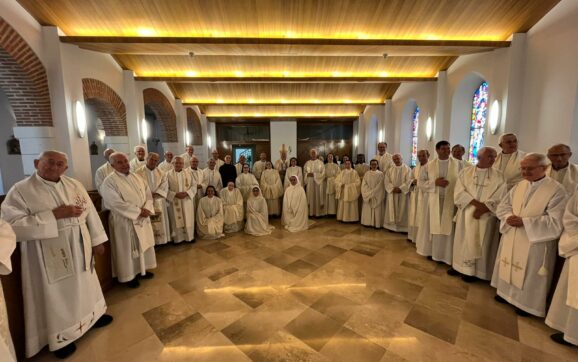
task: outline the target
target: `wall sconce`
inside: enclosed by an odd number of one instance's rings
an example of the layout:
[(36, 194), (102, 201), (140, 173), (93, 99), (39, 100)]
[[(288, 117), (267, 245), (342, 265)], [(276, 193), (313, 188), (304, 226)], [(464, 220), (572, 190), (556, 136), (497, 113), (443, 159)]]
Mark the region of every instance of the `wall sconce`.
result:
[(75, 122), (77, 133), (80, 138), (84, 138), (86, 134), (87, 124), (85, 111), (83, 103), (78, 100), (75, 103)]
[(426, 121), (426, 137), (428, 141), (431, 141), (433, 134), (433, 122), (431, 117), (428, 117)]
[(105, 130), (99, 130), (97, 131), (98, 135), (98, 139), (99, 139), (101, 143), (103, 143), (106, 136), (106, 134)]
[(190, 145), (191, 143), (191, 135), (190, 131), (187, 131), (185, 134), (185, 146)]
[(210, 135), (207, 135), (207, 145), (210, 150), (212, 146), (212, 142), (211, 137)]
[(144, 143), (146, 143), (148, 138), (148, 125), (146, 121), (147, 120), (143, 118), (141, 122), (141, 132), (142, 138)]
[(356, 147), (358, 146), (358, 135), (355, 135), (353, 139), (353, 146)]
[(500, 122), (500, 118), (501, 110), (500, 103), (498, 100), (494, 100), (491, 106), (490, 110), (489, 125), (491, 134), (496, 134)]
[(383, 136), (383, 130), (380, 130), (379, 133), (378, 138), (378, 142), (380, 142), (380, 143), (384, 141)]

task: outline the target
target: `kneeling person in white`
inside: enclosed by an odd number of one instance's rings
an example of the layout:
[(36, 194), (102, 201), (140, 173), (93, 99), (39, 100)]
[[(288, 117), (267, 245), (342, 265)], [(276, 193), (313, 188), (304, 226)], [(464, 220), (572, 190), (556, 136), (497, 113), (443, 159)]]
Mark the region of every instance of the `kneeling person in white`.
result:
[(196, 217), (197, 219), (197, 226), (198, 234), (201, 239), (217, 239), (225, 236), (223, 232), (224, 224), (224, 216), (222, 202), (218, 196), (214, 187), (209, 185), (206, 190), (206, 196), (201, 199), (198, 204)]
[(306, 195), (304, 189), (300, 184), (298, 176), (289, 176), (289, 186), (285, 191), (283, 202), (282, 224), (284, 225), (285, 229), (291, 232), (296, 232), (306, 230), (308, 229), (308, 208)]
[(66, 154), (55, 151), (45, 151), (34, 161), (36, 172), (31, 176), (15, 184), (8, 193), (1, 209), (1, 218), (11, 224), (20, 245), (26, 341), (26, 357), (36, 355), (46, 344), (59, 358), (65, 358), (76, 350), (74, 342), (94, 326), (98, 327), (111, 323), (112, 317), (104, 314), (107, 308), (93, 263), (93, 255), (102, 253), (107, 236), (95, 208), (82, 184), (76, 180), (63, 175), (68, 167)]
[(370, 161), (370, 169), (363, 178), (361, 186), (361, 193), (363, 201), (361, 216), (361, 225), (379, 228), (381, 228), (383, 223), (383, 200), (385, 192), (383, 182), (384, 176), (382, 172), (378, 170), (378, 161), (374, 159)]
[(195, 197), (197, 193), (197, 186), (191, 173), (184, 170), (184, 160), (179, 156), (174, 159), (173, 164), (175, 168), (166, 174), (168, 185), (168, 192), (167, 197), (172, 233), (172, 239), (174, 243), (179, 243), (184, 241), (191, 242), (194, 240), (195, 223)]
[(247, 218), (245, 226), (245, 233), (255, 236), (262, 236), (271, 234), (272, 230), (275, 230), (273, 226), (269, 225), (268, 220), (268, 211), (266, 199), (261, 194), (261, 189), (257, 186), (253, 186), (252, 193), (247, 202)]
[(408, 214), (409, 192), (411, 184), (411, 171), (409, 167), (402, 163), (402, 156), (399, 154), (394, 154), (392, 158), (394, 165), (387, 170), (384, 175), (384, 186), (387, 193), (386, 207), (385, 212), (384, 227), (389, 230), (396, 232), (407, 232), (408, 222)]
[(456, 219), (456, 228), (454, 242), (452, 269), (448, 270), (448, 274), (455, 275), (462, 274), (462, 279), (467, 282), (471, 282), (477, 278), (490, 281), (495, 261), (500, 237), (498, 220), (495, 215), (498, 205), (507, 193), (507, 184), (500, 171), (492, 168), (494, 162), (497, 156), (497, 151), (491, 147), (482, 147), (477, 154), (478, 162), (476, 166), (463, 169), (458, 178), (454, 193), (454, 200), (458, 209)]
[(154, 275), (146, 270), (156, 268), (156, 261), (154, 233), (151, 225), (150, 216), (154, 214), (153, 200), (151, 192), (147, 184), (141, 178), (130, 171), (130, 167), (126, 155), (120, 152), (111, 155), (111, 164), (116, 171), (107, 177), (100, 190), (107, 206), (110, 210), (109, 222), (111, 238), (111, 244), (113, 275), (121, 282), (132, 288), (137, 288), (140, 283), (136, 277), (139, 275), (150, 280)]
[(562, 221), (566, 200), (566, 192), (561, 184), (544, 175), (549, 162), (543, 154), (529, 153), (521, 160), (521, 172), (523, 180), (514, 186), (498, 207), (496, 214), (500, 220), (500, 230), (502, 235), (491, 283), (497, 290), (496, 300), (500, 302), (508, 302), (517, 308), (516, 312), (522, 316), (530, 314), (540, 317), (545, 316), (546, 300), (552, 279), (556, 257), (557, 240), (560, 236), (563, 228)]
[(242, 230), (244, 226), (244, 207), (242, 194), (239, 189), (235, 187), (235, 182), (230, 181), (226, 188), (222, 189), (220, 195), (223, 203), (224, 221), (224, 233), (233, 233)]

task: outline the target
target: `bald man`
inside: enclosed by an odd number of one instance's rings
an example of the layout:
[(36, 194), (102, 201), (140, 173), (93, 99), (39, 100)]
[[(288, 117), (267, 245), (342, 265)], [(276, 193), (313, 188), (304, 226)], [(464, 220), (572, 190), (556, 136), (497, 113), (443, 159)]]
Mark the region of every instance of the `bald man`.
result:
[(563, 185), (569, 195), (573, 195), (578, 182), (578, 166), (569, 162), (572, 155), (572, 152), (570, 147), (564, 144), (557, 144), (548, 149), (547, 156), (551, 164), (546, 173), (550, 177)]
[(174, 168), (172, 163), (174, 156), (173, 152), (167, 150), (164, 154), (164, 160), (157, 166), (164, 174)]
[(194, 156), (194, 147), (191, 145), (187, 145), (184, 153), (179, 156), (183, 158), (183, 161), (186, 168), (188, 164), (189, 166), (190, 164), (190, 162)]
[(146, 155), (146, 151), (144, 146), (139, 146), (134, 147), (134, 152), (135, 156), (129, 163), (131, 173), (132, 172), (134, 172), (145, 165), (146, 161), (145, 159)]
[(115, 152), (115, 150), (110, 148), (106, 148), (108, 149), (104, 150), (103, 155), (106, 161), (103, 165), (99, 167), (95, 173), (95, 188), (98, 190), (102, 184), (102, 183), (107, 176), (115, 170), (112, 167), (109, 162), (109, 156)]
[(499, 141), (499, 145), (502, 150), (498, 155), (494, 164), (493, 167), (502, 172), (503, 175), (507, 182), (508, 190), (512, 189), (514, 185), (523, 179), (521, 173), (519, 165), (521, 160), (523, 159), (526, 153), (518, 149), (518, 140), (516, 135), (512, 133), (501, 134)]

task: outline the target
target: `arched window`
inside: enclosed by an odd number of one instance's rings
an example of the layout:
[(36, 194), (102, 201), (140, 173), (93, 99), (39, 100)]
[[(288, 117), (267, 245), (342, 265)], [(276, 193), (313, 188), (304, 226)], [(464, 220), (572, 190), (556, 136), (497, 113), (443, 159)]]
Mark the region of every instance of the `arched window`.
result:
[(418, 141), (418, 135), (419, 117), (419, 113), (420, 111), (418, 106), (416, 106), (416, 108), (413, 114), (412, 119), (412, 125), (411, 142), (412, 146), (411, 155), (411, 167), (415, 167), (417, 163)]
[(482, 82), (480, 86), (475, 91), (473, 97), (471, 119), (470, 130), (469, 161), (474, 164), (477, 164), (477, 151), (484, 146), (484, 141), (485, 125), (487, 117), (488, 103), (488, 82)]

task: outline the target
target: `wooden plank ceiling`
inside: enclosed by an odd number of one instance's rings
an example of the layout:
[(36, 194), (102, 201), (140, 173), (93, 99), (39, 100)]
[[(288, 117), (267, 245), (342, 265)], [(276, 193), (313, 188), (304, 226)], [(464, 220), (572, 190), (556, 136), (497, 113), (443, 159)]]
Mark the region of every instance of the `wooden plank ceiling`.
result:
[(137, 80), (166, 81), (176, 97), (188, 104), (197, 104), (209, 118), (245, 117), (343, 117), (356, 116), (369, 104), (381, 104), (392, 97), (402, 82), (435, 81), (438, 71), (447, 69), (458, 56), (486, 51), (509, 46), (509, 38), (514, 33), (527, 31), (560, 0), (219, 0), (17, 0), (40, 24), (58, 26), (65, 35), (60, 40), (90, 50), (112, 54), (121, 67), (134, 71)]

